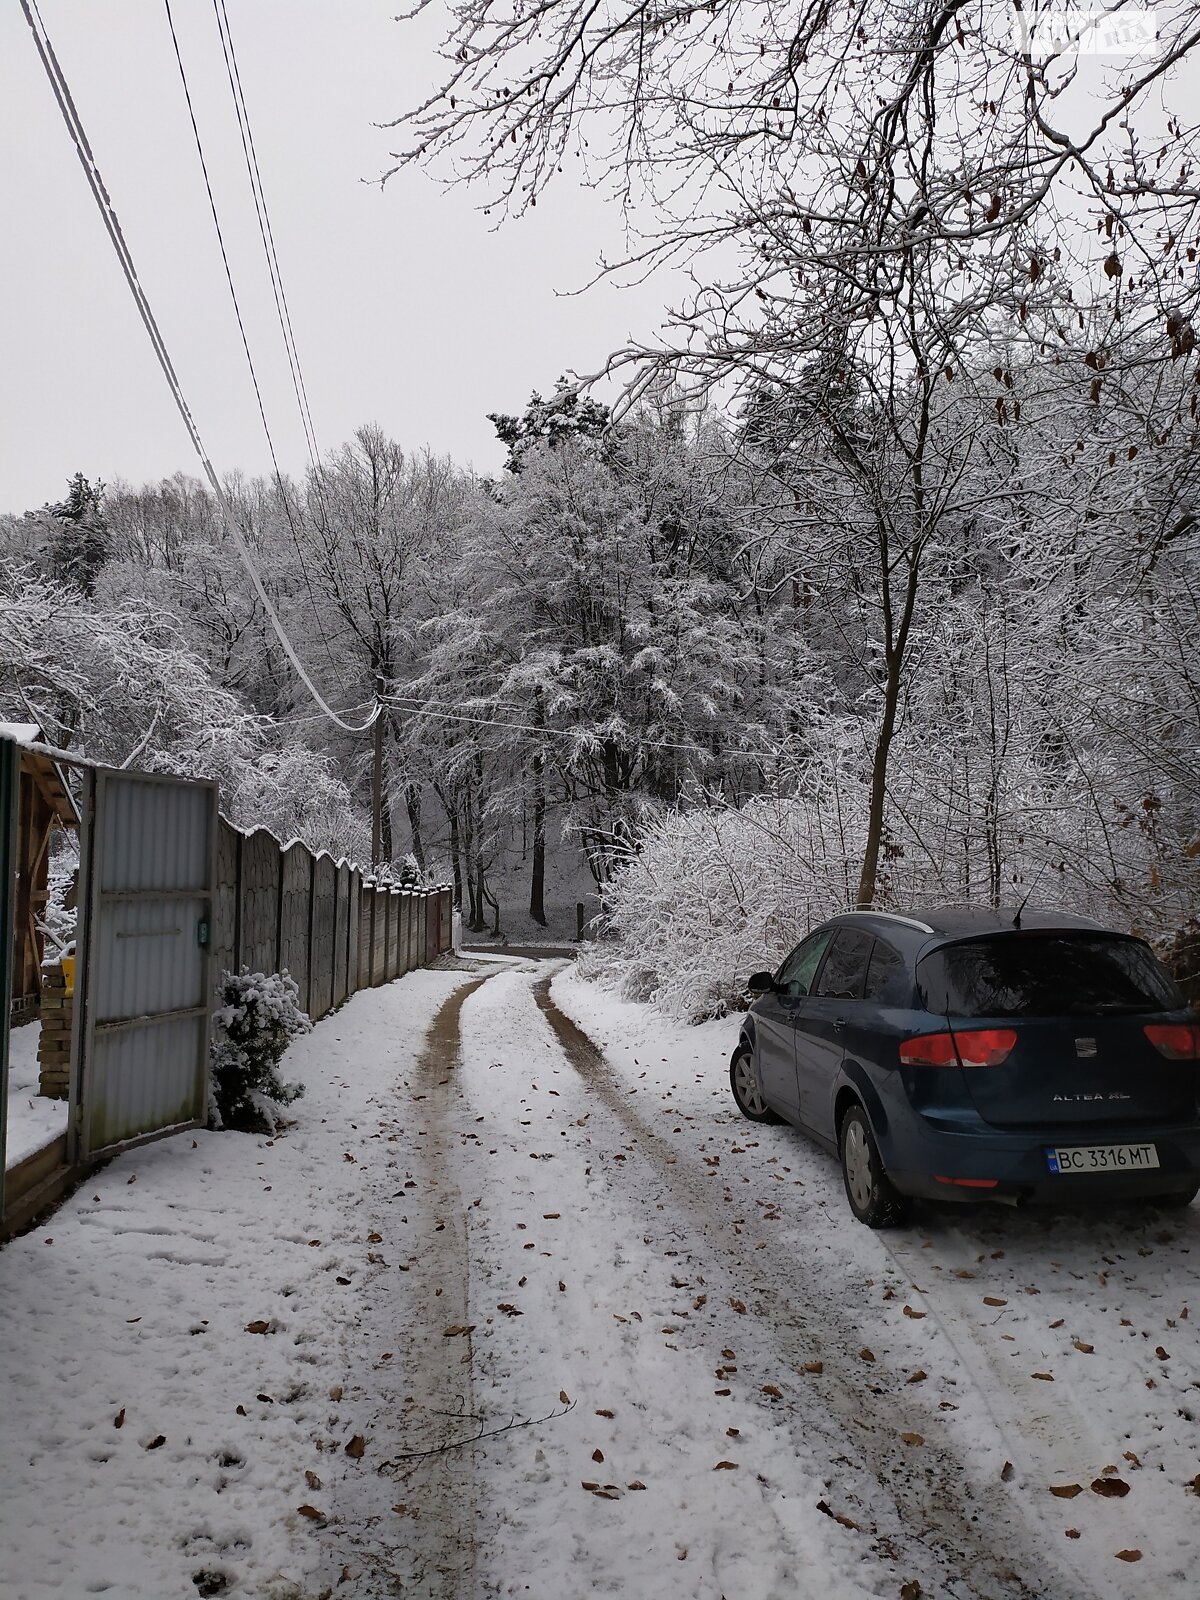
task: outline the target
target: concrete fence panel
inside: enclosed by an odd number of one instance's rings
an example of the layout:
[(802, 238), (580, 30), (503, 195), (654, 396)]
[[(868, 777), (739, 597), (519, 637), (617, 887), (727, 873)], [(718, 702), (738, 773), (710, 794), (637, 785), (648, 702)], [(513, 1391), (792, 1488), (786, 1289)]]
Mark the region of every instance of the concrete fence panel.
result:
[(331, 856), (323, 852), (315, 858), (313, 871), (312, 926), (310, 953), (310, 1015), (315, 1019), (324, 1015), (332, 1008), (336, 941), (336, 926), (337, 867)]
[(371, 985), (378, 985), (386, 981), (386, 954), (389, 895), (387, 890), (376, 885), (373, 894)]
[(236, 962), (252, 971), (271, 972), (275, 970), (278, 957), (281, 865), (278, 841), (268, 831), (260, 829), (241, 840), (238, 933)]
[(243, 835), (220, 817), (217, 832), (213, 917), (211, 934), (214, 982), (219, 984), (222, 972), (236, 970), (238, 919), (240, 852)]
[(387, 980), (393, 980), (398, 974), (399, 967), (398, 958), (400, 928), (399, 923), (399, 915), (401, 907), (401, 897), (398, 891), (388, 889), (385, 895), (388, 903), (385, 971)]
[(353, 994), (360, 986), (361, 922), (361, 893), (362, 885), (361, 872), (356, 868), (350, 868), (348, 888), (347, 971), (347, 994)]
[(279, 955), (278, 970), (289, 972), (299, 987), (301, 1007), (309, 1010), (309, 952), (313, 858), (307, 848), (296, 840), (282, 853)]
[(350, 904), (350, 879), (351, 871), (346, 861), (341, 861), (336, 866), (334, 951), (332, 1003), (335, 1007), (346, 1000), (349, 991), (348, 979), (349, 949), (348, 931)]

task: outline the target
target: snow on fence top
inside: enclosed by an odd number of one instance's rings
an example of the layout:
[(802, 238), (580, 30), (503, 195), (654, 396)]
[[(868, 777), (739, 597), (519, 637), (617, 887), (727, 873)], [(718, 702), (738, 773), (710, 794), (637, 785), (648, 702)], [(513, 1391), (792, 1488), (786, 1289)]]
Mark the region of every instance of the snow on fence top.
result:
[(293, 839), (285, 844), (265, 828), (243, 831), (221, 817), (218, 828), (213, 944), (216, 970), (288, 971), (299, 986), (302, 1005), (315, 1020), (362, 987), (384, 982), (429, 961), (451, 945), (450, 889), (407, 889), (374, 880), (356, 865)]

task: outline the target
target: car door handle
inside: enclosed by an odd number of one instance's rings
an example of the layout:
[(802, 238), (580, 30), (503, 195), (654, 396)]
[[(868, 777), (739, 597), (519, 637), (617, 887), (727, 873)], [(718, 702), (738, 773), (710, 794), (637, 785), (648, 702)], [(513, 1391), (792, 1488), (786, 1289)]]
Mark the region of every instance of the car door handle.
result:
[(843, 1017), (835, 1017), (832, 1021), (832, 1026), (834, 1031), (839, 1033), (843, 1031), (846, 1019)]

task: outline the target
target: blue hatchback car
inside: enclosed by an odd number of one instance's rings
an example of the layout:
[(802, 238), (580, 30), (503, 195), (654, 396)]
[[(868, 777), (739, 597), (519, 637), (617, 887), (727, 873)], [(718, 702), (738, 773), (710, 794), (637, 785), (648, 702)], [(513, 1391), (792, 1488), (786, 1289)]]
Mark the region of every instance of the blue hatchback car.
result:
[(904, 1222), (911, 1198), (1068, 1202), (1145, 1198), (1164, 1206), (1187, 1206), (1200, 1190), (1200, 1023), (1146, 943), (1070, 914), (949, 907), (907, 915), (861, 910), (836, 917), (811, 932), (774, 973), (756, 972), (746, 985), (754, 998), (730, 1065), (731, 1088), (740, 1111), (752, 1121), (789, 1120), (841, 1159), (848, 1203), (860, 1221), (876, 1229)]

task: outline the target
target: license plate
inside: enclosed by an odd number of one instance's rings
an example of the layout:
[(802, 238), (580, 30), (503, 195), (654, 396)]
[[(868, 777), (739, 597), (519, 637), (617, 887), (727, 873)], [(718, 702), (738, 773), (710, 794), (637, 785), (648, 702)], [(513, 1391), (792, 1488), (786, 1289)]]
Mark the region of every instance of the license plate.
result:
[(1098, 1172), (1151, 1170), (1160, 1167), (1155, 1144), (1122, 1144), (1116, 1145), (1068, 1147), (1046, 1147), (1046, 1157), (1049, 1170), (1052, 1174), (1065, 1175)]

